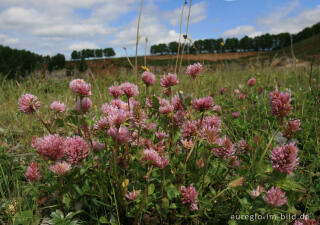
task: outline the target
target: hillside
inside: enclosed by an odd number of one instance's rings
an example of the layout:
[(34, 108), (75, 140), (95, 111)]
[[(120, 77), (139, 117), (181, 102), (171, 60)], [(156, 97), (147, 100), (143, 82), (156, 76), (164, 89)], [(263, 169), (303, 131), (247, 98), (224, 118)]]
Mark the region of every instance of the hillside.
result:
[[(320, 34), (318, 34), (311, 37), (294, 44), (293, 47), (296, 57), (301, 58), (309, 58), (313, 56), (315, 56), (319, 62), (320, 58)], [(278, 50), (284, 54), (288, 54), (286, 55), (291, 56), (291, 47), (289, 46), (282, 50)]]

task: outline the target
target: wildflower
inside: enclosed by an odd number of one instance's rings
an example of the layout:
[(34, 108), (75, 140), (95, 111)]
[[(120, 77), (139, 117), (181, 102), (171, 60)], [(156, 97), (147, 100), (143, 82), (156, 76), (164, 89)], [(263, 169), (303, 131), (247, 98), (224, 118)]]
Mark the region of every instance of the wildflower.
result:
[(75, 106), (75, 110), (79, 112), (85, 113), (89, 111), (88, 110), (92, 107), (92, 101), (89, 99), (91, 98), (86, 97), (82, 98), (81, 103), (80, 105), (80, 99), (78, 99)]
[(168, 157), (164, 156), (160, 156), (158, 160), (156, 162), (156, 166), (162, 169), (163, 169), (167, 166), (168, 166), (170, 161), (169, 161)]
[(76, 164), (83, 160), (84, 159), (90, 154), (90, 150), (88, 145), (87, 143), (82, 137), (78, 136), (74, 136), (72, 137), (68, 137), (65, 139), (64, 146), (65, 154), (67, 157), (67, 159), (68, 163), (72, 164)]
[(229, 139), (225, 136), (222, 138), (218, 138), (216, 141), (216, 143), (219, 147), (213, 149), (214, 155), (217, 157), (224, 159), (229, 159), (233, 156), (234, 156), (236, 151), (233, 144), (230, 139)]
[(289, 145), (281, 145), (281, 147), (276, 147), (272, 150), (271, 155), (271, 159), (273, 166), (274, 170), (279, 170), (281, 173), (292, 174), (295, 169), (297, 168), (299, 159), (298, 156), (298, 150), (294, 143), (290, 143)]
[(181, 141), (184, 147), (184, 148), (188, 149), (192, 149), (194, 145), (194, 144), (190, 138), (190, 140), (186, 139), (182, 139)]
[(134, 188), (132, 192), (127, 192), (125, 195), (126, 198), (130, 200), (136, 200), (139, 196), (141, 192), (141, 190), (136, 190)]
[(240, 117), (241, 114), (238, 112), (233, 112), (232, 115), (233, 118), (237, 118)]
[(290, 121), (286, 123), (286, 129), (284, 133), (284, 136), (289, 139), (296, 133), (296, 131), (300, 130), (300, 124), (301, 126), (300, 120), (290, 120)]
[(131, 123), (136, 127), (145, 127), (146, 123), (146, 118), (147, 118), (145, 113), (142, 108), (138, 105), (137, 105), (135, 106), (134, 106), (130, 113), (130, 115)]
[(171, 100), (172, 104), (174, 108), (174, 110), (182, 110), (184, 109), (184, 105), (178, 94), (177, 94), (173, 96)]
[(210, 144), (214, 144), (216, 140), (218, 137), (219, 130), (221, 122), (219, 117), (215, 116), (208, 116), (210, 117), (205, 117), (202, 122), (201, 131), (200, 129), (201, 138), (205, 140)]
[(260, 185), (258, 185), (256, 189), (252, 190), (250, 194), (251, 196), (251, 197), (255, 198), (259, 196), (261, 193), (265, 192), (264, 188)]
[(152, 73), (148, 71), (147, 71), (143, 72), (143, 73), (141, 77), (143, 81), (146, 85), (147, 86), (153, 85), (155, 82), (155, 75)]
[(281, 191), (282, 190), (276, 187), (274, 185), (266, 194), (263, 198), (266, 203), (273, 207), (280, 207), (286, 204), (287, 202), (287, 200), (286, 193)]
[(50, 166), (50, 170), (55, 174), (58, 176), (61, 176), (67, 173), (71, 170), (71, 165), (69, 163), (65, 162), (56, 162), (55, 164)]
[(234, 92), (234, 94), (238, 95), (239, 93), (240, 95), (240, 90), (239, 89), (235, 89)]
[(143, 150), (143, 154), (146, 156), (142, 158), (142, 161), (147, 161), (151, 164), (154, 165), (160, 160), (160, 156), (159, 156), (158, 152), (157, 152), (153, 149), (149, 148), (151, 149), (145, 149)]
[(256, 79), (252, 77), (252, 79), (251, 77), (248, 81), (248, 85), (251, 86), (255, 85), (256, 83)]
[(94, 130), (108, 130), (110, 127), (109, 119), (105, 117), (101, 117), (96, 123), (94, 126)]
[(158, 130), (155, 134), (157, 138), (161, 141), (167, 137), (168, 136), (165, 132), (159, 131)]
[(60, 113), (64, 112), (66, 108), (65, 104), (61, 103), (57, 101), (55, 101), (50, 105), (50, 109), (56, 112), (60, 112)]
[(310, 219), (308, 215), (304, 215), (303, 218), (303, 219), (296, 220), (294, 224), (295, 225), (318, 225), (319, 223), (318, 221), (314, 219)]
[(176, 74), (170, 74), (170, 73), (167, 75), (165, 75), (161, 78), (160, 83), (161, 86), (164, 87), (168, 88), (169, 87), (177, 85), (179, 82)]
[[(108, 130), (107, 134), (111, 136), (115, 142), (122, 143), (122, 144), (127, 143), (131, 140), (131, 136), (129, 131), (127, 127), (120, 126), (122, 127), (118, 128), (114, 128), (113, 127)], [(118, 132), (117, 130), (118, 129)]]
[(31, 94), (25, 94), (20, 97), (18, 101), (18, 107), (20, 111), (26, 114), (30, 114), (35, 112), (36, 111), (40, 108), (40, 102), (38, 99), (38, 97)]
[(186, 73), (192, 77), (194, 79), (201, 73), (202, 69), (202, 65), (200, 63), (196, 63), (192, 65), (189, 65), (187, 68), (187, 69)]
[(145, 129), (150, 130), (148, 131), (155, 130), (157, 128), (157, 124), (153, 122), (148, 122), (150, 123), (146, 123), (145, 128)]
[(283, 117), (288, 116), (290, 115), (293, 108), (290, 103), (291, 101), (291, 94), (287, 92), (278, 92), (276, 89), (273, 93), (272, 91), (269, 95), (270, 97), (270, 105), (272, 109), (271, 113), (279, 117)]
[(173, 112), (174, 108), (174, 106), (170, 104), (168, 100), (162, 98), (161, 100), (160, 98), (159, 104), (160, 102), (159, 112), (163, 114), (168, 114), (172, 112)]
[(115, 85), (110, 87), (109, 86), (109, 90), (108, 88), (110, 95), (111, 95), (116, 99), (123, 95), (124, 93), (122, 89), (118, 86)]
[(189, 187), (181, 186), (180, 188), (181, 198), (182, 204), (188, 204), (190, 208), (190, 210), (198, 210), (198, 204), (197, 206), (198, 201), (197, 199), (198, 193), (194, 187), (191, 183)]
[(221, 113), (222, 110), (220, 105), (216, 105), (213, 107), (213, 111), (220, 113)]
[(246, 95), (241, 93), (238, 95), (238, 99), (240, 100), (245, 99)]
[(174, 124), (179, 126), (182, 125), (184, 120), (185, 120), (186, 112), (183, 110), (178, 110), (173, 116), (173, 120)]
[(110, 105), (119, 109), (128, 110), (128, 106), (127, 103), (126, 103), (123, 101), (119, 99), (114, 99), (110, 101)]
[(116, 127), (120, 127), (121, 124), (126, 120), (128, 116), (128, 112), (123, 110), (124, 109), (118, 109), (111, 106), (110, 108), (110, 112), (108, 113), (108, 117), (107, 117), (109, 121), (110, 126), (113, 125)]
[(150, 108), (153, 107), (152, 100), (152, 98), (151, 97), (147, 97), (146, 100), (146, 106)]
[(183, 138), (187, 138), (189, 137), (196, 136), (198, 130), (199, 122), (197, 121), (191, 121), (189, 120), (187, 121), (182, 125), (181, 132)]
[(38, 162), (32, 162), (29, 167), (28, 167), (26, 172), (25, 175), (27, 179), (28, 180), (32, 182), (34, 182), (39, 181), (42, 177), (42, 176), (39, 171), (39, 169), (37, 163)]
[(98, 152), (104, 149), (105, 149), (105, 145), (100, 143), (96, 141), (93, 141), (92, 145), (93, 143), (93, 146), (92, 147), (94, 152)]
[(123, 83), (119, 86), (120, 88), (127, 97), (128, 98), (130, 98), (138, 95), (139, 94), (138, 87), (134, 84), (128, 82), (124, 82), (126, 83)]
[(198, 111), (202, 112), (210, 109), (213, 107), (213, 101), (212, 97), (203, 97), (205, 98), (195, 99), (193, 103), (193, 108)]
[(76, 80), (72, 80), (69, 84), (69, 88), (75, 93), (81, 96), (90, 96), (92, 94), (91, 91), (91, 85), (85, 82), (84, 80), (80, 79), (74, 79)]
[(37, 153), (47, 160), (49, 159), (54, 161), (57, 160), (61, 159), (64, 155), (64, 151), (63, 144), (64, 141), (62, 137), (61, 137), (57, 134), (53, 135), (48, 135), (41, 138), (35, 137), (32, 143), (32, 147), (34, 147), (37, 151)]
[(240, 140), (235, 146), (237, 150), (237, 152), (242, 153), (246, 151), (247, 150), (249, 150), (249, 147), (246, 141), (247, 140)]

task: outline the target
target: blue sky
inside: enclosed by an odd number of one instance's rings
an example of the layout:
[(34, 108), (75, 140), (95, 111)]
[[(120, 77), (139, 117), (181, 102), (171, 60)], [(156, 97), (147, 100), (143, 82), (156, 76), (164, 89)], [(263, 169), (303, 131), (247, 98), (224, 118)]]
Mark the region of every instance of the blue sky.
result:
[[(127, 48), (129, 55), (133, 55), (135, 47), (136, 29), (140, 0), (0, 0), (0, 44), (7, 45), (15, 48), (26, 49), (42, 54), (55, 54), (59, 52), (65, 54), (68, 58), (73, 49), (79, 50), (83, 48), (97, 48), (114, 47), (119, 57), (125, 54), (123, 47)], [(295, 33), (304, 28), (320, 21), (320, 0), (197, 0), (193, 0), (191, 12), (189, 35), (192, 40), (211, 38), (243, 37), (244, 35), (255, 36), (267, 32), (271, 33), (290, 32)], [(141, 23), (140, 44), (139, 53), (143, 53), (145, 36), (149, 41), (149, 46), (153, 44), (178, 40), (179, 32), (179, 17), (184, 0), (144, 0), (144, 4)], [(187, 7), (185, 13), (183, 31), (185, 31)]]

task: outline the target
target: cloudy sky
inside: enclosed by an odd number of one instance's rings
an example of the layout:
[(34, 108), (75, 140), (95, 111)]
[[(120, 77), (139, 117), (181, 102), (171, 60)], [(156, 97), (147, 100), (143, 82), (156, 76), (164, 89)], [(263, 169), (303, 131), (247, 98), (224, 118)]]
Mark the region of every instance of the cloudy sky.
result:
[[(51, 54), (62, 53), (69, 57), (72, 50), (79, 50), (85, 48), (99, 48), (112, 47), (116, 50), (117, 56), (125, 55), (122, 47), (126, 47), (130, 55), (134, 54), (137, 20), (140, 0), (0, 0), (0, 44), (20, 49), (27, 49), (42, 54)], [(189, 34), (193, 40), (206, 38), (233, 37), (254, 36), (263, 33), (298, 32), (305, 27), (320, 22), (320, 0), (193, 0), (193, 5), (191, 13)], [(179, 27), (179, 16), (184, 0), (144, 0), (144, 5), (141, 23), (141, 41), (147, 36), (150, 44), (174, 41), (178, 39)], [(143, 52), (143, 41), (139, 52)]]

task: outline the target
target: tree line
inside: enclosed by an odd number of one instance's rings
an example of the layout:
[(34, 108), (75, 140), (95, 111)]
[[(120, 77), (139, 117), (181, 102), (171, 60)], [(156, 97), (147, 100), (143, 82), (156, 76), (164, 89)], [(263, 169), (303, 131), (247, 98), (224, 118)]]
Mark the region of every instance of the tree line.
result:
[(32, 72), (36, 69), (40, 68), (47, 58), (44, 57), (40, 55), (30, 52), (31, 51), (13, 49), (9, 47), (0, 45), (0, 73), (4, 76), (5, 76), (9, 78), (14, 78), (20, 76), (24, 76), (31, 73)]
[[(293, 43), (295, 43), (312, 36), (316, 34), (320, 34), (320, 22), (311, 27), (307, 27), (297, 34), (283, 33), (278, 34), (274, 35), (270, 34), (264, 34), (253, 38), (246, 36), (240, 39), (236, 38), (228, 38), (224, 40), (223, 38), (215, 39), (211, 39), (197, 40), (192, 43), (188, 43), (185, 47), (184, 54), (208, 53), (227, 52), (237, 52), (260, 51), (267, 51), (279, 49), (291, 45), (291, 39)], [(150, 51), (151, 55), (177, 54), (178, 50), (178, 42), (171, 42), (167, 44), (162, 43), (151, 46)]]
[(116, 54), (113, 48), (106, 48), (102, 49), (84, 49), (80, 51), (75, 51), (77, 50), (72, 51), (71, 55), (71, 59), (74, 60), (85, 59), (92, 58), (96, 58), (111, 57), (116, 55)]

